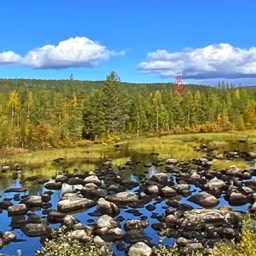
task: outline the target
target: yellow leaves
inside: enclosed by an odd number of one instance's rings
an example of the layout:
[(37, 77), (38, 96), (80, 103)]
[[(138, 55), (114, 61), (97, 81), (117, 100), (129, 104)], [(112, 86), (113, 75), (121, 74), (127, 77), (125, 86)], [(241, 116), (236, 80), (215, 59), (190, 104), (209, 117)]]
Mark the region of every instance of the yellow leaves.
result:
[(77, 105), (77, 99), (76, 94), (73, 94), (72, 104), (72, 108), (73, 106), (75, 108)]
[(16, 108), (18, 106), (19, 100), (18, 94), (16, 90), (14, 90), (10, 92), (9, 97), (9, 104), (12, 108)]
[(197, 90), (194, 95), (194, 99), (195, 107), (197, 108), (201, 106), (202, 102), (202, 98), (201, 94), (199, 90)]
[(27, 97), (27, 104), (28, 108), (32, 106), (33, 102), (33, 96), (31, 91), (29, 91)]
[(240, 90), (238, 89), (236, 89), (235, 93), (235, 97), (236, 99), (240, 99)]

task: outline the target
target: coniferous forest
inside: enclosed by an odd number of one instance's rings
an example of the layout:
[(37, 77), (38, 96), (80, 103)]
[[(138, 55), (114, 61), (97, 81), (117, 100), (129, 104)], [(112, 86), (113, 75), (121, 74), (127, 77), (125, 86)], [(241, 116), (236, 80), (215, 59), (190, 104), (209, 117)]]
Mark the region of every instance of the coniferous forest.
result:
[(256, 128), (256, 92), (254, 87), (234, 86), (221, 81), (214, 87), (199, 85), (185, 85), (182, 93), (176, 91), (173, 83), (134, 84), (121, 82), (116, 72), (111, 72), (104, 81), (78, 81), (73, 79), (65, 80), (36, 80), (14, 79), (0, 79), (0, 147), (10, 147), (39, 148), (71, 146), (84, 139), (95, 140), (111, 136), (117, 138), (125, 135), (138, 136), (153, 134), (163, 134), (197, 132), (215, 132), (250, 129)]

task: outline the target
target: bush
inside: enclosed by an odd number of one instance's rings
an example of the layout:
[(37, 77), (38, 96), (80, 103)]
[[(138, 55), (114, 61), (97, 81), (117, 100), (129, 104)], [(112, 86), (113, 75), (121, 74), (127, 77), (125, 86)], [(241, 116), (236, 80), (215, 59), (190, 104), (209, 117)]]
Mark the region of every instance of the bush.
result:
[(36, 256), (92, 256), (96, 256), (103, 255), (108, 256), (112, 255), (112, 254), (107, 247), (102, 246), (95, 244), (93, 238), (92, 234), (88, 234), (88, 238), (86, 242), (81, 242), (78, 240), (70, 237), (68, 232), (65, 227), (60, 227), (62, 228), (57, 229), (52, 232), (52, 239), (46, 239), (46, 240), (42, 249), (36, 252)]

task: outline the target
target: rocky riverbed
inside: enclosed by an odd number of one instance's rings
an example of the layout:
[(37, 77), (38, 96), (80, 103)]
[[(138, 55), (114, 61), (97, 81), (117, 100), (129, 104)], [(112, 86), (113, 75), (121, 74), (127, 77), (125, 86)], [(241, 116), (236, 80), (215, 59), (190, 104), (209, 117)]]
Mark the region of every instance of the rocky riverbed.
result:
[[(172, 246), (175, 241), (180, 248), (187, 246), (192, 250), (211, 247), (218, 241), (222, 239), (238, 239), (243, 215), (247, 211), (256, 212), (256, 171), (254, 167), (247, 169), (239, 169), (234, 165), (222, 170), (209, 170), (214, 161), (221, 161), (227, 159), (241, 159), (252, 162), (256, 159), (256, 153), (235, 151), (220, 155), (210, 156), (204, 155), (200, 158), (185, 162), (180, 162), (175, 159), (156, 160), (156, 162), (148, 163), (129, 161), (118, 167), (113, 167), (111, 159), (106, 160), (101, 166), (90, 172), (79, 172), (71, 174), (62, 173), (45, 182), (35, 180), (42, 188), (41, 193), (34, 194), (18, 182), (13, 186), (4, 191), (0, 204), (1, 222), (7, 221), (8, 225), (1, 224), (0, 245), (2, 253), (9, 253), (14, 245), (22, 250), (26, 240), (35, 242), (35, 246), (26, 251), (27, 256), (34, 255), (35, 250), (40, 248), (40, 244), (50, 233), (51, 229), (64, 225), (68, 227), (73, 237), (82, 240), (86, 230), (91, 230), (95, 236), (95, 241), (99, 243), (109, 242), (113, 244), (112, 248), (116, 255), (136, 255), (140, 250), (151, 253), (151, 248), (159, 242), (160, 236), (166, 236), (165, 243)], [(136, 170), (142, 164), (146, 171), (137, 175)], [(127, 171), (133, 174), (131, 179), (125, 179)], [(3, 167), (2, 171), (10, 172), (12, 168)], [(20, 165), (18, 171), (23, 171)]]

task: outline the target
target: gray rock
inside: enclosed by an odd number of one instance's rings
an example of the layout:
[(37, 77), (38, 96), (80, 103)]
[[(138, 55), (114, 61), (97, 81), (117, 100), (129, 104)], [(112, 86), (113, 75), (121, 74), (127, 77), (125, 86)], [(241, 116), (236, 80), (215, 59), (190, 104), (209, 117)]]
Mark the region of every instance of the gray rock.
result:
[(244, 170), (240, 169), (234, 165), (231, 166), (225, 170), (225, 174), (235, 176), (241, 176)]
[(167, 186), (163, 187), (161, 191), (164, 198), (165, 197), (171, 197), (177, 194), (175, 189), (171, 187)]
[(209, 182), (205, 184), (205, 187), (206, 189), (215, 191), (220, 190), (225, 186), (225, 182), (222, 180), (215, 178), (209, 181)]
[(8, 231), (6, 232), (5, 232), (2, 238), (5, 244), (10, 242), (16, 239), (16, 234), (13, 233), (9, 231)]
[(110, 228), (114, 228), (118, 226), (117, 222), (115, 221), (114, 220), (111, 216), (105, 214), (101, 216), (100, 216), (96, 223), (95, 224), (95, 228), (97, 229), (106, 227), (110, 229)]
[(15, 171), (19, 171), (23, 169), (22, 168), (20, 164), (19, 163), (15, 163), (13, 167), (14, 172)]
[(203, 191), (204, 192), (201, 192), (188, 198), (188, 201), (190, 201), (204, 207), (211, 207), (216, 206), (219, 202), (219, 200), (214, 196), (208, 193)]
[(146, 194), (151, 195), (158, 195), (159, 193), (159, 187), (156, 185), (151, 185), (147, 186), (147, 187), (145, 191)]
[(153, 175), (150, 179), (160, 183), (162, 182), (166, 182), (168, 178), (167, 174), (165, 173), (160, 172), (162, 173), (157, 173)]
[(178, 160), (174, 159), (167, 159), (166, 162), (167, 165), (173, 165), (178, 163)]
[(79, 222), (73, 215), (66, 215), (63, 219), (63, 224), (68, 227), (71, 227)]
[(121, 228), (118, 227), (118, 223), (117, 222), (113, 220), (113, 218), (107, 215), (102, 215), (95, 224), (94, 226), (95, 230), (95, 234), (99, 235), (102, 239), (108, 242), (110, 241), (114, 241), (120, 239), (123, 235)]
[(148, 220), (127, 220), (124, 225), (124, 229), (127, 231), (137, 229), (141, 229), (141, 228), (143, 229), (147, 227), (149, 223), (148, 224)]
[(40, 206), (42, 205), (42, 197), (40, 196), (35, 195), (31, 195), (26, 197), (22, 200), (21, 199), (21, 203), (27, 204), (26, 205), (27, 207), (31, 207)]
[(82, 241), (84, 242), (89, 241), (89, 237), (86, 232), (85, 230), (75, 230), (71, 231), (69, 234), (68, 232), (68, 237), (74, 239), (78, 239), (76, 240)]
[(13, 205), (8, 207), (8, 215), (12, 216), (15, 215), (21, 215), (26, 214), (26, 213), (28, 210), (25, 204), (16, 204), (18, 205)]
[(171, 214), (167, 216), (166, 215), (165, 221), (168, 227), (176, 227), (177, 223), (177, 217)]
[(135, 194), (131, 192), (121, 192), (111, 195), (107, 196), (106, 199), (112, 202), (121, 204), (125, 204), (133, 202), (138, 202), (139, 200), (139, 199), (138, 195)]
[(27, 236), (31, 237), (35, 237), (44, 235), (48, 233), (49, 232), (49, 228), (44, 224), (40, 223), (29, 223), (25, 225), (22, 229), (22, 230)]
[(100, 198), (97, 203), (99, 211), (103, 214), (111, 215), (112, 216), (117, 214), (121, 211), (120, 210), (113, 202), (110, 202), (104, 199), (105, 198)]
[(5, 165), (7, 166), (2, 166), (1, 170), (2, 172), (6, 172), (10, 170), (10, 166), (9, 166)]
[(84, 179), (85, 184), (90, 183), (92, 183), (98, 186), (102, 185), (101, 184), (101, 181), (99, 179), (96, 175), (92, 175), (87, 177)]
[(62, 186), (62, 183), (60, 182), (49, 182), (45, 184), (44, 187), (49, 190), (61, 190)]
[(89, 199), (85, 198), (80, 198), (70, 197), (72, 198), (65, 199), (58, 202), (58, 211), (62, 212), (66, 212), (77, 211), (92, 207), (93, 206), (96, 204), (95, 202)]
[(51, 223), (59, 223), (63, 222), (63, 220), (66, 215), (63, 213), (53, 210), (51, 211), (50, 211), (47, 217), (47, 220)]
[(177, 221), (178, 226), (179, 228), (187, 230), (187, 231), (192, 230), (200, 230), (208, 225), (213, 225), (217, 226), (224, 225), (228, 225), (233, 226), (233, 225), (241, 223), (242, 217), (241, 213), (232, 211), (211, 210), (201, 209), (199, 210), (194, 210), (189, 212), (185, 212), (183, 217)]
[(148, 256), (152, 255), (152, 251), (151, 247), (150, 247), (143, 242), (137, 242), (137, 243), (131, 246), (128, 252), (128, 256)]
[(55, 179), (55, 182), (67, 183), (68, 181), (68, 177), (64, 175), (57, 175)]
[(179, 237), (176, 241), (176, 243), (178, 246), (185, 247), (188, 245), (189, 241), (189, 240), (183, 237)]
[(94, 242), (96, 245), (105, 246), (108, 244), (99, 236), (95, 236), (94, 238)]
[(230, 195), (229, 199), (229, 203), (232, 205), (243, 205), (249, 203), (250, 200), (247, 198), (248, 197), (239, 192), (232, 192)]

